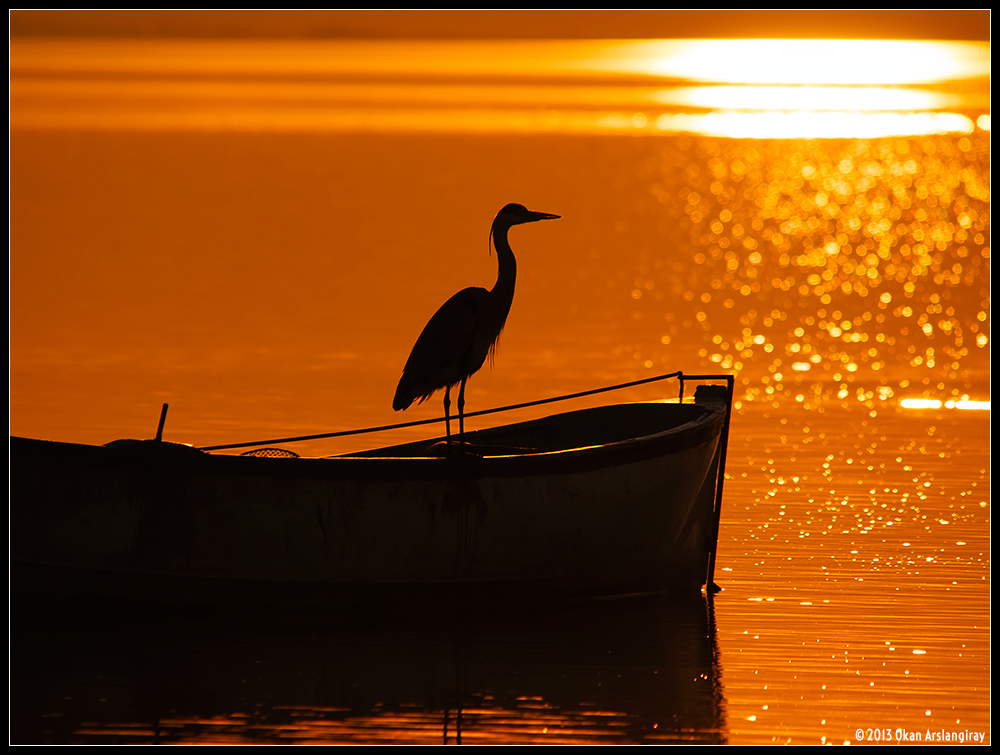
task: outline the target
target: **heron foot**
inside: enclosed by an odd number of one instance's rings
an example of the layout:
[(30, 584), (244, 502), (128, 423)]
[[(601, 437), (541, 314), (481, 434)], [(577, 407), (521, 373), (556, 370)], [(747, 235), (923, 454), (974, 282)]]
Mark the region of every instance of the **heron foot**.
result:
[(482, 458), (483, 454), (475, 445), (462, 441), (452, 440), (454, 441), (440, 441), (429, 447), (427, 451), (428, 455), (446, 458), (458, 458), (462, 459), (473, 458)]

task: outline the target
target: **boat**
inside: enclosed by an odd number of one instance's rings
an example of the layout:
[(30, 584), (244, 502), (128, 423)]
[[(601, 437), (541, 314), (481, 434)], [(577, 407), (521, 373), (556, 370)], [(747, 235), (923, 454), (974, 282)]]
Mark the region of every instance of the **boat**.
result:
[(119, 441), (99, 446), (11, 437), (10, 454), (12, 592), (16, 595), (61, 599), (131, 599), (199, 603), (335, 603), (360, 596), (536, 599), (547, 600), (683, 590), (717, 590), (712, 579), (732, 390), (731, 386), (700, 385), (692, 402), (622, 403), (577, 410), (465, 434), (463, 445), (444, 445), (437, 439), (328, 458), (304, 458), (288, 452), (256, 451), (243, 455), (212, 453), (159, 439)]

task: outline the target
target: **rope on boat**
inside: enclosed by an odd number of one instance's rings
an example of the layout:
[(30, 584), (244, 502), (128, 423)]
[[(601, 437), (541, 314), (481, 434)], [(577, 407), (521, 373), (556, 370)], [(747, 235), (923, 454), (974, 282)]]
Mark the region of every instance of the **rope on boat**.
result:
[[(579, 398), (674, 378), (680, 379), (680, 398), (683, 399), (684, 380), (727, 380), (732, 385), (732, 375), (685, 375), (681, 370), (672, 373), (570, 394), (517, 404), (465, 413), (466, 418), (510, 411)], [(372, 433), (418, 426), (443, 422), (446, 418), (441, 417), (360, 429), (332, 432), (320, 434), (205, 447), (200, 448), (201, 451), (214, 451), (267, 445), (299, 442)]]

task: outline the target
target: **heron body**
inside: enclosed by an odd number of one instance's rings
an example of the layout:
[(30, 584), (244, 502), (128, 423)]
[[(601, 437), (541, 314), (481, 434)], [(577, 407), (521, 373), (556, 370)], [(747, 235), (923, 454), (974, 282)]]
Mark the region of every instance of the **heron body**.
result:
[(492, 289), (469, 287), (452, 296), (432, 317), (419, 336), (406, 363), (393, 400), (393, 408), (397, 411), (406, 409), (415, 401), (423, 402), (443, 387), (446, 428), (446, 434), (450, 440), (450, 389), (460, 384), (458, 400), (460, 434), (464, 432), (464, 393), (467, 380), (483, 366), (487, 358), (492, 358), (512, 304), (516, 277), (516, 261), (507, 238), (508, 230), (515, 225), (560, 217), (552, 214), (530, 211), (521, 205), (512, 203), (501, 209), (492, 223), (490, 236), (498, 258), (498, 278)]

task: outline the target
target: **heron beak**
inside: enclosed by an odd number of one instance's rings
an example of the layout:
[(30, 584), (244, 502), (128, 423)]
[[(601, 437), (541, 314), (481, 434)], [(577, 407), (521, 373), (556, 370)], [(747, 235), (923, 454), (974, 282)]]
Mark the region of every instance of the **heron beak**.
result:
[(561, 216), (554, 214), (541, 212), (529, 211), (528, 216), (523, 222), (533, 222), (541, 220), (554, 219), (559, 219)]

